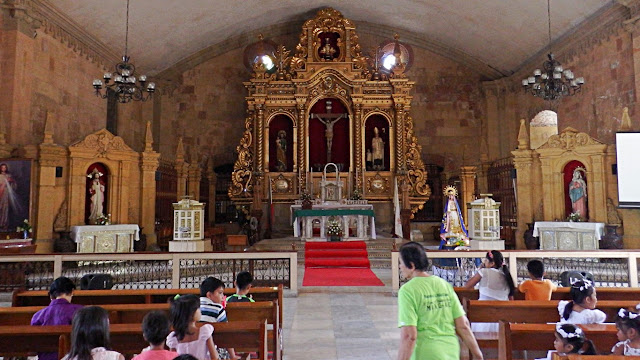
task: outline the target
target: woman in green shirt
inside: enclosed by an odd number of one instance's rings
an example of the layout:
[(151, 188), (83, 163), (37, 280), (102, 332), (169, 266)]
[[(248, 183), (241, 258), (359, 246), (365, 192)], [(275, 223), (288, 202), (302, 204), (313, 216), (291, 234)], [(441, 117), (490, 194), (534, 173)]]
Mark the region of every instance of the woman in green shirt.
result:
[(399, 289), (398, 296), (398, 323), (401, 330), (401, 342), (397, 360), (460, 360), (460, 351), (458, 335), (470, 350), (474, 359), (482, 360), (483, 356), (472, 332), (467, 318), (456, 294), (451, 285), (441, 278), (427, 273), (428, 261), (424, 247), (417, 242), (409, 242), (400, 247), (400, 268), (402, 275), (410, 280)]

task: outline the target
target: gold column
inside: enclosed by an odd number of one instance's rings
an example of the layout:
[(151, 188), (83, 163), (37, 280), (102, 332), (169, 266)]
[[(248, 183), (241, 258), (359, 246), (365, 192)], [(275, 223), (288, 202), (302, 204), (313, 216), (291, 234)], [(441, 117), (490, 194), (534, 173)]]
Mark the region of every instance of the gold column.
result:
[(299, 172), (298, 181), (298, 189), (306, 189), (306, 185), (307, 169), (309, 168), (307, 164), (306, 151), (306, 147), (307, 139), (305, 135), (306, 122), (305, 115), (305, 99), (297, 98), (298, 124), (298, 142), (297, 140), (298, 148), (298, 174)]
[(403, 111), (404, 107), (402, 103), (397, 102), (395, 105), (396, 141), (396, 174), (401, 170), (405, 170), (404, 155), (405, 150), (404, 145), (404, 136), (405, 132), (404, 123), (404, 113)]
[(140, 179), (141, 183), (140, 188), (140, 224), (142, 228), (142, 233), (146, 235), (147, 242), (147, 246), (157, 243), (155, 228), (155, 211), (156, 185), (155, 174), (158, 167), (160, 154), (153, 150), (153, 137), (151, 131), (151, 123), (147, 122), (145, 141), (145, 150), (141, 153), (140, 162), (141, 174)]
[(466, 205), (474, 200), (475, 188), (476, 166), (463, 166), (460, 168), (461, 188), (461, 196), (462, 204), (460, 204), (462, 208), (462, 212), (464, 219), (467, 219), (467, 225), (468, 223), (468, 215), (467, 211), (468, 205)]
[[(354, 176), (355, 188), (362, 191), (362, 185), (361, 176), (363, 175), (362, 160), (362, 145), (363, 147), (362, 130), (363, 126), (362, 121), (362, 108), (361, 104), (354, 104), (355, 116), (354, 124), (355, 130), (355, 164), (354, 168), (358, 170), (354, 172)], [(355, 173), (359, 174), (355, 177)]]
[[(258, 172), (262, 173), (264, 169), (264, 146), (265, 148), (264, 139), (264, 104), (256, 104), (255, 107), (257, 109), (256, 116), (256, 155), (256, 159), (254, 168), (254, 172)], [(254, 191), (258, 191), (261, 189), (254, 189)]]

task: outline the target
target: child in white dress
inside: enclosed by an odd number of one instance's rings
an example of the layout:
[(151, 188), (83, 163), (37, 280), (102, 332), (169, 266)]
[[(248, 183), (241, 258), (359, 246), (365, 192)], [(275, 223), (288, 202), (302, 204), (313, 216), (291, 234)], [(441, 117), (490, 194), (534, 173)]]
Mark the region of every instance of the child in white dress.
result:
[(560, 316), (560, 323), (582, 324), (603, 323), (606, 319), (606, 314), (598, 309), (595, 309), (597, 302), (596, 290), (591, 281), (583, 278), (572, 283), (570, 293), (573, 301), (560, 301), (558, 305), (558, 309)]
[(179, 354), (189, 354), (200, 360), (219, 360), (212, 336), (214, 329), (211, 324), (206, 324), (200, 327), (196, 325), (201, 318), (200, 303), (199, 297), (195, 295), (185, 295), (183, 296), (177, 296), (173, 300), (170, 307), (171, 319), (174, 330), (167, 337), (166, 343), (169, 348)]
[[(464, 288), (469, 289), (473, 289), (479, 282), (479, 300), (507, 301), (512, 300), (515, 290), (515, 285), (507, 266), (504, 262), (504, 257), (498, 250), (493, 250), (486, 253), (486, 257), (482, 259), (482, 263), (475, 275), (467, 281)], [(472, 323), (472, 330), (475, 332), (498, 332), (498, 323)]]
[(612, 355), (636, 356), (640, 356), (640, 314), (626, 310), (621, 308), (618, 313), (618, 317), (616, 321), (616, 326), (618, 330), (618, 340), (624, 340), (614, 346), (612, 350)]
[[(554, 350), (548, 352), (546, 360), (551, 360), (553, 352), (562, 355), (570, 354), (572, 353), (584, 355), (596, 355), (597, 352), (592, 342), (586, 338), (584, 333), (581, 328), (573, 324), (564, 324), (558, 323), (556, 326), (554, 345)], [(536, 360), (543, 360), (544, 358)]]
[(70, 352), (62, 360), (125, 360), (124, 356), (118, 352), (107, 350), (110, 341), (109, 336), (109, 325), (108, 312), (103, 308), (96, 306), (89, 306), (81, 309), (76, 312), (72, 321), (71, 344)]

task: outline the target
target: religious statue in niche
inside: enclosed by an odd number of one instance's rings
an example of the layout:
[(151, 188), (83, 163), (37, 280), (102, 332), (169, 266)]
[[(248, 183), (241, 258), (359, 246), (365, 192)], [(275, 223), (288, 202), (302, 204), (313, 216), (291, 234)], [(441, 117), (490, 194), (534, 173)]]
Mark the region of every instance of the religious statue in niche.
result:
[(334, 59), (337, 52), (337, 50), (331, 45), (331, 41), (329, 37), (325, 37), (324, 40), (324, 45), (320, 48), (319, 52), (323, 59), (329, 61), (333, 60)]
[(286, 130), (280, 130), (277, 137), (276, 142), (277, 147), (276, 148), (276, 155), (277, 162), (276, 167), (277, 171), (283, 172), (287, 171), (287, 157), (286, 153), (287, 151), (287, 147)]
[(90, 207), (89, 222), (92, 224), (96, 224), (99, 218), (104, 217), (104, 213), (105, 185), (101, 178), (104, 175), (96, 169), (86, 176), (92, 179), (91, 184), (89, 188), (90, 202)]
[(340, 114), (336, 114), (332, 113), (332, 100), (326, 100), (325, 107), (326, 113), (322, 114), (311, 114), (311, 116), (316, 118), (325, 125), (325, 130), (326, 148), (327, 154), (326, 159), (327, 163), (332, 162), (332, 151), (333, 139), (334, 135), (333, 128), (334, 124), (344, 117), (349, 115), (344, 113)]
[(586, 183), (583, 178), (583, 174), (585, 173), (585, 169), (581, 167), (577, 167), (573, 172), (572, 180), (569, 184), (569, 195), (571, 202), (572, 212), (579, 215), (583, 219), (585, 219), (587, 212), (587, 188)]
[[(380, 136), (378, 128), (374, 126), (374, 136), (372, 139), (372, 147), (371, 152), (372, 166), (373, 170), (378, 170), (376, 171), (384, 170), (384, 156), (385, 144), (383, 140)], [(384, 127), (382, 130), (385, 131)]]
[(468, 234), (458, 202), (457, 197), (458, 193), (456, 188), (452, 186), (446, 186), (443, 192), (446, 199), (440, 232), (441, 241), (440, 248), (444, 246), (457, 243), (460, 241), (468, 241)]

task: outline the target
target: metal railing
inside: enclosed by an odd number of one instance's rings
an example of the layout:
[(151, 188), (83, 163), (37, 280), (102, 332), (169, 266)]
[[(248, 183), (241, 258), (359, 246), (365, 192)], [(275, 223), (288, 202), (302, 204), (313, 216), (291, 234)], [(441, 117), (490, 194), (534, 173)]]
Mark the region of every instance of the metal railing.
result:
[(285, 289), (290, 289), (292, 293), (297, 294), (297, 252), (224, 252), (218, 253), (135, 253), (125, 254), (121, 253), (99, 254), (29, 254), (27, 262), (25, 256), (0, 256), (0, 291), (11, 291), (17, 289), (42, 290), (47, 289), (52, 281), (59, 276), (67, 276), (79, 285), (82, 277), (87, 274), (110, 274), (114, 281), (113, 289), (132, 289), (197, 288), (206, 277), (213, 276), (222, 280), (227, 287), (232, 287), (237, 273), (241, 271), (250, 271), (254, 278), (254, 286), (276, 286), (282, 283)]
[[(533, 259), (541, 259), (545, 266), (546, 278), (559, 283), (561, 273), (565, 271), (583, 271), (591, 273), (594, 277), (595, 285), (599, 287), (638, 287), (638, 260), (640, 256), (640, 251), (610, 250), (583, 251), (501, 251), (506, 261), (513, 279), (519, 283), (529, 278), (526, 264)], [(427, 251), (430, 267), (430, 272), (446, 280), (454, 286), (463, 286), (469, 278), (475, 274), (482, 259), (486, 256), (486, 251), (437, 251)], [(397, 294), (398, 289), (406, 280), (402, 279), (399, 269), (399, 251), (393, 251), (391, 255), (392, 283), (392, 293)]]

